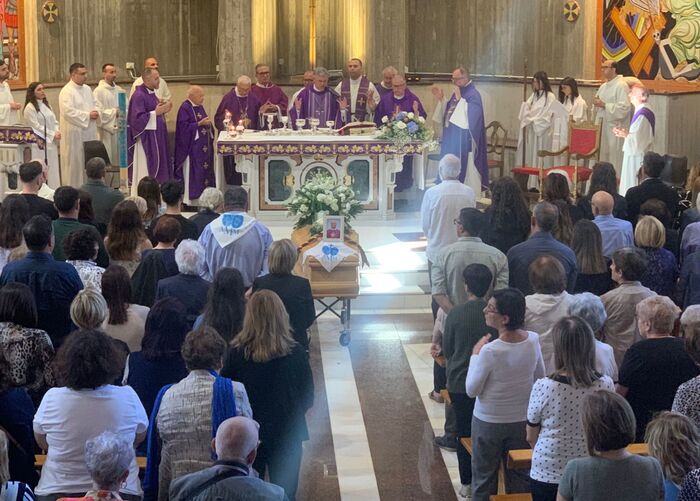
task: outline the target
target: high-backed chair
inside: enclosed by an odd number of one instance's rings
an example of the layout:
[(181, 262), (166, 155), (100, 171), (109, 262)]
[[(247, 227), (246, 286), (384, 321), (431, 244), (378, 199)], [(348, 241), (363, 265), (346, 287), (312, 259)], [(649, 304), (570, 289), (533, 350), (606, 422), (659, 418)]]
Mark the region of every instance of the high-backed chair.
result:
[[(535, 175), (539, 176), (539, 186), (541, 194), (544, 177), (551, 171), (563, 171), (569, 178), (572, 184), (574, 197), (576, 197), (579, 183), (587, 181), (593, 170), (587, 166), (590, 160), (598, 161), (600, 153), (601, 124), (589, 121), (577, 122), (570, 120), (568, 127), (568, 145), (557, 151), (539, 150), (537, 155), (539, 159), (539, 167), (520, 167), (512, 169), (514, 174)], [(564, 164), (545, 169), (543, 165), (545, 157), (558, 157), (566, 155)]]
[(83, 143), (84, 147), (84, 157), (85, 163), (92, 158), (102, 158), (106, 164), (106, 174), (110, 174), (111, 178), (107, 184), (109, 186), (113, 186), (115, 175), (119, 180), (119, 167), (113, 167), (104, 143), (98, 140), (91, 140)]
[(504, 176), (505, 156), (505, 146), (507, 139), (507, 132), (500, 122), (496, 121), (492, 121), (487, 126), (485, 130), (488, 139), (487, 148), (488, 166), (489, 170), (494, 169), (498, 169), (500, 178)]

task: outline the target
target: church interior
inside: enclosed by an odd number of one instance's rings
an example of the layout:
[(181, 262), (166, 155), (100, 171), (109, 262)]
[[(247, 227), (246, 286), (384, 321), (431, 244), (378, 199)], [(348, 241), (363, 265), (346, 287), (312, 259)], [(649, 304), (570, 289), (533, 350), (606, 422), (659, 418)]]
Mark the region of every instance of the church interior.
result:
[[(700, 220), (697, 179), (700, 172), (700, 52), (700, 5), (671, 0), (163, 0), (98, 1), (78, 0), (0, 0), (3, 58), (8, 65), (11, 99), (25, 109), (30, 82), (42, 83), (48, 104), (61, 124), (61, 185), (65, 185), (63, 88), (73, 79), (74, 62), (87, 69), (86, 85), (95, 90), (106, 64), (117, 70), (115, 83), (129, 97), (135, 80), (143, 76), (144, 93), (159, 93), (147, 85), (149, 59), (156, 59), (156, 73), (170, 91), (168, 112), (150, 116), (167, 130), (168, 161), (178, 157), (181, 106), (201, 91), (201, 106), (213, 121), (236, 88), (260, 85), (262, 68), (285, 96), (284, 106), (272, 102), (271, 113), (228, 113), (224, 129), (208, 124), (214, 172), (204, 185), (223, 192), (239, 184), (247, 191), (247, 216), (268, 228), (272, 240), (291, 239), (300, 251), (295, 273), (311, 279), (316, 317), (309, 329), (308, 361), (313, 377), (313, 404), (305, 414), (309, 438), (303, 442), (296, 493), (287, 491), (287, 499), (332, 501), (417, 500), (659, 499), (658, 492), (612, 497), (564, 497), (560, 481), (536, 479), (538, 485), (555, 486), (555, 495), (511, 488), (510, 472), (525, 470), (540, 452), (518, 450), (525, 458), (505, 452), (491, 493), (477, 488), (475, 424), (466, 435), (454, 421), (453, 396), (438, 375), (445, 372), (445, 357), (434, 349), (445, 325), (438, 322), (434, 268), (449, 266), (437, 249), (436, 224), (452, 235), (439, 245), (476, 238), (463, 214), (429, 214), (429, 192), (440, 187), (445, 152), (459, 156), (461, 173), (445, 179), (472, 190), (471, 206), (491, 218), (498, 209), (511, 216), (517, 211), (494, 196), (494, 186), (505, 178), (516, 180), (527, 211), (526, 233), (542, 231), (537, 207), (548, 204), (549, 169), (566, 179), (565, 204), (577, 209), (585, 198), (590, 216), (567, 215), (571, 233), (564, 247), (582, 263), (577, 243), (578, 219), (596, 220), (599, 210), (590, 182), (599, 162), (610, 162), (618, 179), (610, 202), (628, 198), (619, 184), (629, 167), (633, 190), (645, 184), (647, 152), (657, 152), (664, 161), (663, 181), (679, 198), (662, 230), (667, 245), (675, 234), (674, 270), (656, 269), (650, 283), (672, 280), (674, 337), (690, 336), (685, 318), (700, 301), (699, 281), (696, 303), (691, 276), (700, 278), (700, 254), (693, 260), (696, 233), (688, 230)], [(341, 240), (298, 234), (303, 210), (288, 206), (319, 169), (353, 190), (363, 209), (357, 216), (346, 216)], [(156, 177), (138, 135), (131, 141), (132, 116), (119, 111), (106, 179), (110, 187), (135, 196), (139, 157), (147, 159), (146, 174)], [(425, 139), (394, 140), (375, 131), (384, 125), (369, 104), (384, 81), (390, 121), (417, 108), (401, 109), (391, 97), (401, 85), (421, 104)], [(670, 482), (682, 493), (665, 500), (700, 500), (700, 457), (688, 459), (684, 478), (658, 458), (665, 485)], [(600, 90), (616, 76), (624, 76), (624, 114), (609, 125), (611, 103)], [(4, 155), (0, 146), (1, 196), (22, 192), (21, 169), (9, 167)], [(326, 77), (337, 115), (298, 92)], [(610, 284), (604, 293), (631, 282), (615, 278), (622, 268), (613, 252), (601, 255)], [(651, 142), (638, 153), (628, 149), (642, 119), (651, 123)], [(693, 451), (700, 454), (700, 400), (697, 392), (687, 404), (694, 409)], [(0, 125), (0, 141), (5, 128), (41, 137), (43, 132), (23, 121), (20, 109), (17, 120)], [(353, 60), (373, 90), (344, 87)], [(514, 251), (490, 248), (505, 260), (505, 285), (514, 288)], [(571, 80), (585, 105), (579, 117), (565, 107)], [(461, 270), (441, 279), (449, 292), (436, 292), (449, 303), (450, 288), (465, 288)], [(525, 292), (524, 335), (532, 334), (532, 297), (544, 294)], [(186, 193), (181, 213), (189, 219), (204, 207)], [(483, 335), (493, 333), (490, 288), (485, 301)], [(642, 434), (629, 442), (644, 458), (655, 455)], [(593, 133), (587, 151), (572, 151), (576, 132)], [(536, 116), (536, 100), (550, 89), (556, 104)], [(372, 136), (352, 135), (352, 121), (369, 122)], [(592, 291), (603, 299), (609, 323), (615, 313), (602, 293), (577, 286), (575, 293)], [(326, 266), (336, 251), (333, 241), (352, 258)], [(635, 248), (637, 219), (628, 222), (631, 241), (616, 248)], [(700, 358), (685, 338), (695, 375), (700, 374)], [(184, 191), (191, 188), (196, 161), (189, 157)], [(634, 325), (640, 310), (630, 305), (634, 340), (646, 339)], [(456, 125), (458, 113), (450, 102), (465, 103), (463, 125)], [(460, 89), (467, 85), (479, 92), (477, 105)], [(644, 104), (629, 103), (634, 89), (643, 89)], [(242, 181), (231, 182), (228, 171), (234, 160)], [(541, 329), (557, 329), (568, 308)], [(473, 325), (457, 318), (457, 337)], [(449, 150), (449, 128), (457, 135), (456, 151)], [(465, 482), (463, 450), (468, 451), (466, 467), (474, 483)], [(619, 358), (620, 380), (607, 378), (619, 387), (626, 364)], [(467, 252), (464, 263), (484, 261)], [(668, 295), (641, 281), (651, 294)], [(579, 302), (568, 285), (570, 306)], [(603, 251), (610, 239), (601, 227)], [(430, 199), (436, 208), (449, 201)], [(309, 266), (305, 252), (316, 251)], [(19, 162), (29, 162), (28, 148)], [(676, 295), (684, 282), (685, 296)]]

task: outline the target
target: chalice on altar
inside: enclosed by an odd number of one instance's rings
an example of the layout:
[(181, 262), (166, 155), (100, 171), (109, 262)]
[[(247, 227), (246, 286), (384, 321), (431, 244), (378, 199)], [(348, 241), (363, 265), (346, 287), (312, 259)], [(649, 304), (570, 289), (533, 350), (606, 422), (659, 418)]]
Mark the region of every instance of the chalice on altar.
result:
[(276, 113), (264, 113), (267, 124), (268, 130), (268, 134), (272, 135), (272, 125), (276, 116)]
[(295, 122), (296, 129), (299, 130), (303, 129), (306, 125), (306, 119), (300, 118), (302, 119), (296, 119)]
[(282, 124), (284, 133), (288, 132), (287, 131), (287, 126), (289, 121), (289, 117), (284, 115), (280, 117), (280, 123)]
[(316, 134), (317, 133), (317, 129), (320, 123), (320, 119), (315, 117), (309, 119), (309, 124), (311, 125), (312, 129), (312, 134)]
[(326, 127), (328, 128), (329, 134), (332, 134), (335, 126), (335, 121), (331, 120), (329, 120), (325, 122)]

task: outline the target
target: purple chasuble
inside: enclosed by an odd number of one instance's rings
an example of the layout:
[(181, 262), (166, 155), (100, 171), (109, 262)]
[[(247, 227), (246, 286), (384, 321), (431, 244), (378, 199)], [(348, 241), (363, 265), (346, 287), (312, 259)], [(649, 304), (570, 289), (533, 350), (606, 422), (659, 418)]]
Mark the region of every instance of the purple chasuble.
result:
[(427, 115), (418, 97), (406, 88), (405, 94), (402, 98), (398, 98), (393, 94), (393, 90), (390, 94), (386, 94), (381, 99), (375, 110), (374, 120), (377, 126), (381, 127), (382, 123), (382, 119), (385, 115), (391, 120), (396, 114), (397, 106), (399, 111), (409, 112), (413, 112), (413, 103), (417, 101), (418, 107), (419, 115), (425, 118)]
[(634, 114), (631, 120), (630, 124), (633, 124), (640, 116), (644, 116), (648, 120), (652, 128), (652, 132), (655, 136), (655, 115), (652, 110), (644, 106), (637, 110)]
[[(405, 112), (413, 112), (413, 103), (418, 102), (418, 114), (425, 119), (426, 113), (418, 97), (409, 90), (407, 88), (402, 98), (397, 98), (392, 92), (381, 98), (380, 102), (375, 110), (374, 120), (378, 127), (382, 127), (382, 119), (385, 115), (391, 120), (395, 115), (397, 110)], [(401, 171), (396, 173), (395, 180), (395, 190), (398, 192), (408, 189), (413, 185), (413, 155), (405, 155), (403, 161), (403, 167)]]
[(232, 120), (236, 126), (240, 120), (249, 120), (249, 124), (245, 128), (260, 130), (258, 118), (260, 103), (256, 97), (250, 93), (242, 98), (236, 95), (235, 87), (224, 96), (215, 113), (214, 122), (218, 131), (223, 131), (224, 127), (223, 123), (226, 111), (229, 111), (232, 115)]
[(443, 135), (441, 149), (441, 157), (449, 153), (453, 154), (460, 158), (462, 166), (459, 179), (463, 183), (465, 178), (469, 154), (474, 146), (473, 158), (475, 166), (481, 177), (482, 188), (489, 188), (489, 176), (487, 156), (486, 152), (487, 148), (482, 99), (480, 94), (471, 81), (467, 86), (459, 88), (461, 96), (468, 103), (468, 116), (469, 130), (464, 130), (448, 122), (458, 102), (453, 94), (447, 104), (443, 125)]
[[(288, 101), (288, 97), (280, 87), (274, 84), (264, 87), (256, 84), (251, 87), (251, 94), (253, 94), (261, 105), (269, 101), (272, 104), (278, 106), (282, 115), (287, 115)], [(262, 119), (260, 123), (263, 128), (265, 123)], [(275, 124), (277, 125), (277, 119), (275, 119)]]
[[(331, 89), (327, 87), (322, 91), (317, 91), (312, 85), (301, 90), (297, 97), (301, 102), (301, 108), (298, 113), (294, 105), (290, 111), (290, 121), (293, 128), (297, 128), (295, 123), (295, 119), (320, 118), (320, 127), (326, 127), (326, 122), (331, 120), (335, 122), (335, 127), (340, 128), (342, 124), (340, 116), (340, 110), (338, 100), (338, 95)], [(305, 128), (310, 128), (308, 121)]]
[(183, 167), (185, 161), (189, 156), (189, 191), (188, 196), (191, 200), (198, 199), (205, 188), (215, 186), (214, 157), (212, 129), (210, 125), (201, 126), (197, 123), (208, 116), (203, 106), (195, 106), (191, 101), (185, 100), (178, 111), (176, 129), (175, 158), (175, 178), (182, 181), (184, 176)]
[[(354, 118), (359, 121), (364, 121), (367, 114), (367, 105), (369, 86), (370, 83), (367, 77), (363, 76), (360, 80), (355, 106), (355, 110), (353, 114)], [(352, 109), (351, 89), (350, 78), (346, 79), (343, 79), (341, 83), (341, 97), (346, 99), (348, 106), (348, 112)]]
[(159, 103), (159, 98), (144, 85), (139, 85), (130, 99), (127, 117), (128, 129), (127, 133), (128, 147), (128, 158), (130, 169), (133, 165), (134, 151), (137, 140), (140, 140), (146, 156), (149, 175), (157, 179), (160, 184), (171, 179), (171, 164), (168, 153), (167, 134), (167, 128), (164, 114), (158, 115), (156, 119), (156, 130), (146, 130), (151, 114)]
[(393, 87), (388, 88), (388, 89), (383, 86), (381, 81), (377, 83), (375, 83), (375, 88), (377, 91), (381, 100), (385, 95), (390, 94), (393, 92)]

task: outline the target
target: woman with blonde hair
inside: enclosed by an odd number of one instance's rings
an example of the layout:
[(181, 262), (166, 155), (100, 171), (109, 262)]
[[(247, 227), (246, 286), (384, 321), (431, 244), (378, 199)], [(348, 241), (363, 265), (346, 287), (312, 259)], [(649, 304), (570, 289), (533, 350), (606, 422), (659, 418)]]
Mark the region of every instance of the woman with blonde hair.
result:
[(244, 384), (248, 393), (255, 418), (259, 422), (261, 444), (253, 467), (263, 476), (267, 470), (271, 482), (283, 487), (289, 499), (294, 500), (297, 487), (302, 450), (302, 442), (309, 439), (304, 413), (313, 405), (314, 386), (307, 354), (304, 348), (292, 338), (288, 316), (283, 303), (273, 291), (261, 290), (252, 294), (246, 306), (246, 312), (242, 330), (232, 341), (221, 372), (223, 377), (232, 377)]
[(693, 423), (684, 415), (672, 412), (665, 411), (658, 414), (649, 424), (646, 431), (645, 440), (649, 448), (649, 455), (657, 459), (661, 465), (664, 475), (665, 501), (676, 501), (681, 485), (686, 475), (694, 469), (700, 467), (700, 433)]
[(106, 320), (109, 313), (107, 302), (97, 289), (91, 287), (87, 287), (79, 292), (72, 301), (70, 309), (70, 317), (74, 324), (80, 329), (100, 329), (104, 321)]
[(198, 201), (200, 207), (197, 213), (190, 217), (190, 219), (197, 227), (197, 235), (199, 236), (207, 225), (214, 220), (218, 218), (223, 209), (224, 198), (222, 193), (219, 189), (212, 187), (207, 187), (202, 193)]
[(635, 243), (646, 255), (648, 264), (645, 272), (640, 281), (645, 286), (658, 294), (669, 297), (674, 296), (678, 274), (678, 264), (676, 258), (672, 252), (664, 248), (666, 240), (666, 230), (662, 222), (653, 216), (640, 216), (634, 232)]

